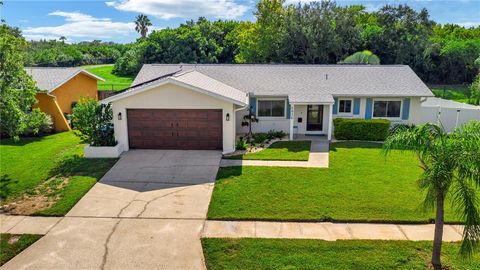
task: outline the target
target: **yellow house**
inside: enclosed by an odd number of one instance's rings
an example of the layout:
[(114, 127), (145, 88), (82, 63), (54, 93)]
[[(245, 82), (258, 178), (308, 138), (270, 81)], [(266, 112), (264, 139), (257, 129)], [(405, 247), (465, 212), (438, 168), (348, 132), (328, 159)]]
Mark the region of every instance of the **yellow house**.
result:
[(98, 80), (104, 81), (104, 79), (93, 74), (79, 67), (73, 68), (32, 67), (28, 67), (26, 70), (36, 82), (38, 87), (41, 91), (36, 94), (37, 103), (33, 107), (38, 108), (52, 117), (55, 131), (67, 131), (71, 130), (67, 120), (64, 114), (71, 114), (73, 106), (83, 97), (98, 99), (97, 93), (98, 89), (97, 84)]

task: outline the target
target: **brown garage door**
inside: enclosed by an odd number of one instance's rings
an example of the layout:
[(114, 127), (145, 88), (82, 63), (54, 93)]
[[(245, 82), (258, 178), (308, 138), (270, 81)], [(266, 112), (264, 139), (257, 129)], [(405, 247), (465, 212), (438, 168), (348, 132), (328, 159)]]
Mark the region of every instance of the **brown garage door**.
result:
[(167, 149), (198, 150), (221, 150), (223, 146), (222, 141), (222, 110), (186, 109), (127, 109), (128, 136), (130, 149)]

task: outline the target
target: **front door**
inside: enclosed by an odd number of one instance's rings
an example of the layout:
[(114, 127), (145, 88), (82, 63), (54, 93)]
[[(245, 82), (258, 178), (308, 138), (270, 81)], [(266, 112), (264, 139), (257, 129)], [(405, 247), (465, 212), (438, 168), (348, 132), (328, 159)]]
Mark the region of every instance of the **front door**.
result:
[(307, 108), (307, 126), (306, 130), (309, 131), (322, 131), (323, 129), (323, 105), (308, 105)]

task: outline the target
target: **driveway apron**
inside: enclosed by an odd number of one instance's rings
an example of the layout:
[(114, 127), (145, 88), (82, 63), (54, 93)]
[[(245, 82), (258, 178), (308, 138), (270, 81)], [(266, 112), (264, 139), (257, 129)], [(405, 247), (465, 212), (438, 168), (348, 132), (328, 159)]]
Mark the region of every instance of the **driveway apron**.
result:
[(221, 156), (219, 151), (136, 150), (132, 150), (123, 154), (119, 161), (112, 168), (71, 210), (66, 216), (42, 238), (2, 267), (2, 269), (205, 269), (203, 255), (200, 240), (213, 187)]

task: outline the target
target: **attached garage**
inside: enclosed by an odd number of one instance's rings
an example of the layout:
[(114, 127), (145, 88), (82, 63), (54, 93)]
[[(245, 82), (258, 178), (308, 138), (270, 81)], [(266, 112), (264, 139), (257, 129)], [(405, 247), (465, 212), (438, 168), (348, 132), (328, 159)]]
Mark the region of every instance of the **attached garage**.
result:
[(223, 150), (222, 133), (222, 110), (216, 109), (127, 109), (128, 140), (130, 149), (170, 149), (193, 150)]
[(248, 107), (248, 94), (222, 83), (196, 71), (188, 71), (157, 78), (144, 84), (134, 86), (116, 95), (103, 100), (102, 103), (111, 103), (114, 116), (113, 120), (116, 140), (120, 143), (125, 150), (134, 149), (164, 149), (187, 150), (220, 150), (224, 153), (235, 151), (235, 112)]

